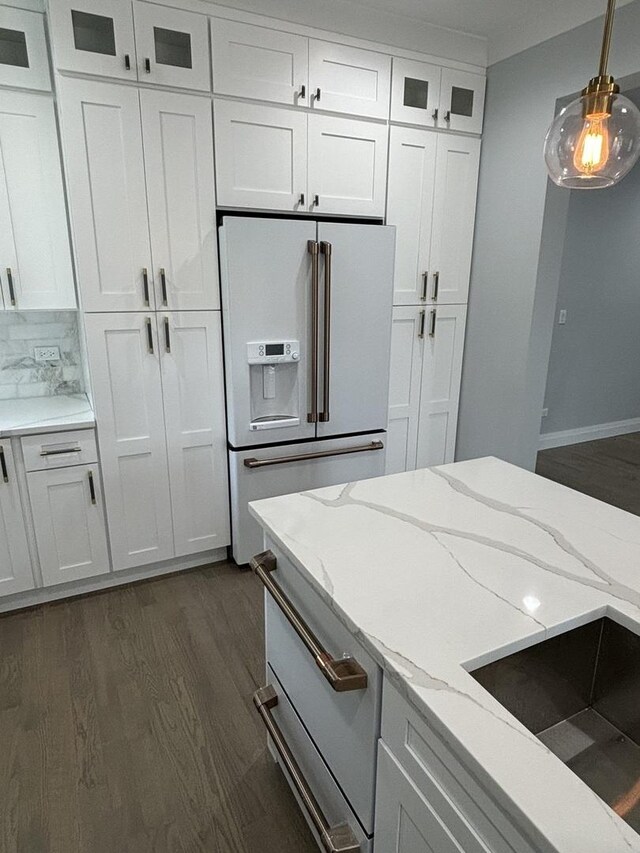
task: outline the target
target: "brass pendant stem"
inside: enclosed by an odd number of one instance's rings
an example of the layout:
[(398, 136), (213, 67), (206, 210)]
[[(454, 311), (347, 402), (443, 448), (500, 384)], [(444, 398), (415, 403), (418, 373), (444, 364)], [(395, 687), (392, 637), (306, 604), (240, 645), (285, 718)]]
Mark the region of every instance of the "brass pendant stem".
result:
[(611, 42), (615, 10), (616, 0), (608, 0), (607, 8), (604, 27), (603, 37), (600, 60), (599, 73), (599, 77), (605, 77), (607, 73), (607, 69)]

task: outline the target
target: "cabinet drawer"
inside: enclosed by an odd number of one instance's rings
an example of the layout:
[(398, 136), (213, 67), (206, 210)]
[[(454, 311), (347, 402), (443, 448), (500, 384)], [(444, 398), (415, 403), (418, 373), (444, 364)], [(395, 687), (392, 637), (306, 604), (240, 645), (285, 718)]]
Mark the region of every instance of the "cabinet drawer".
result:
[[(361, 853), (372, 853), (373, 842), (364, 831), (303, 725), (273, 670), (267, 665), (267, 677), (277, 696), (277, 705), (271, 709), (271, 714), (295, 760), (298, 764), (305, 780), (317, 801), (327, 821), (331, 827), (347, 823), (360, 846)], [(318, 843), (322, 846), (320, 840), (289, 774), (282, 761), (278, 759), (279, 764)], [(274, 746), (271, 750), (277, 755)]]
[[(383, 690), (382, 739), (400, 765), (438, 816), (465, 853), (532, 853), (537, 850), (518, 831), (472, 771), (453, 755), (440, 737), (386, 679)], [(381, 849), (383, 853), (388, 849), (383, 845)]]
[(292, 563), (267, 539), (267, 545), (277, 557), (277, 567), (272, 577), (288, 597), (302, 619), (328, 652), (336, 658), (346, 655), (354, 657), (367, 674), (367, 688), (337, 693), (324, 676), (312, 656), (274, 600), (267, 591), (265, 615), (267, 659), (312, 738), (366, 831), (373, 833), (376, 748), (380, 725), (381, 670), (302, 577)]
[(21, 437), (26, 471), (35, 471), (86, 464), (91, 464), (97, 462), (97, 450), (94, 429), (89, 429)]

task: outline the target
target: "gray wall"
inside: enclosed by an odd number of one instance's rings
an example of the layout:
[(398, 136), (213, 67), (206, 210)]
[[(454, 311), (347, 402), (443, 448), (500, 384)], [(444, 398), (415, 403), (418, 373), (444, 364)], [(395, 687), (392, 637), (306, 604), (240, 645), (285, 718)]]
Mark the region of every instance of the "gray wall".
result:
[(567, 325), (558, 325), (556, 312), (545, 398), (549, 413), (542, 423), (543, 434), (640, 417), (640, 163), (619, 185), (603, 191), (571, 193), (557, 307), (568, 311)]
[[(553, 186), (547, 179), (542, 152), (544, 136), (552, 118), (557, 99), (580, 90), (597, 69), (602, 23), (600, 18), (499, 63), (489, 69), (476, 228), (458, 434), (457, 459), (465, 459), (492, 454), (531, 469), (535, 464), (557, 295), (564, 231), (553, 224), (563, 220), (571, 193)], [(640, 0), (636, 0), (617, 12), (610, 71), (620, 77), (640, 71)]]

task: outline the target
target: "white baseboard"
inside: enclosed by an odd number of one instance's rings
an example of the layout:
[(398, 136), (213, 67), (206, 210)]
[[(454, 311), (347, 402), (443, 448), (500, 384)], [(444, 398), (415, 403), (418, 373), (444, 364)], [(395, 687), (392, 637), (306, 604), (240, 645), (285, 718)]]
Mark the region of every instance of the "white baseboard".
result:
[(640, 431), (640, 417), (626, 420), (578, 428), (570, 430), (539, 434), (539, 449), (542, 450), (622, 435)]
[(227, 559), (227, 548), (220, 548), (184, 558), (176, 558), (160, 563), (106, 574), (98, 577), (81, 580), (46, 588), (39, 588), (8, 596), (0, 600), (0, 614), (48, 602), (55, 601), (119, 586), (129, 583), (208, 565)]

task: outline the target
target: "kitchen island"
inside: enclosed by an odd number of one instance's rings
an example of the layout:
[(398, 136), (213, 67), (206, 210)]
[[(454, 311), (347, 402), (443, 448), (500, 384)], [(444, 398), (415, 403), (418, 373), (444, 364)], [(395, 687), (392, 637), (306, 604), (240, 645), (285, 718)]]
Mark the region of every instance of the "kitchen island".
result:
[[(267, 591), (267, 654), (272, 675), (282, 682), (282, 697), (293, 704), (292, 720), (300, 722), (343, 798), (360, 846), (344, 847), (386, 853), (470, 851), (561, 851), (565, 853), (640, 851), (640, 836), (471, 674), (479, 668), (604, 617), (640, 635), (640, 519), (491, 457), (260, 501), (250, 509), (265, 531), (265, 546), (276, 555), (277, 569), (291, 600), (298, 601), (317, 634), (333, 646), (330, 651), (367, 659), (368, 692), (381, 688), (382, 711), (378, 719), (372, 711), (365, 727), (370, 736), (376, 725), (377, 786), (372, 789), (374, 825), (368, 821), (367, 805), (354, 805), (362, 791), (349, 780), (349, 765), (366, 764), (367, 743), (357, 734), (364, 698), (345, 705), (357, 694), (333, 692), (338, 708), (334, 736), (345, 726), (339, 757), (332, 757), (329, 735), (294, 695), (300, 672), (288, 688), (283, 678), (296, 651), (280, 655), (281, 644)], [(323, 785), (317, 784), (315, 793), (322, 806)], [(298, 746), (297, 761), (305, 766), (304, 751)], [(316, 700), (317, 714), (327, 714)], [(366, 766), (357, 776), (366, 781)]]

